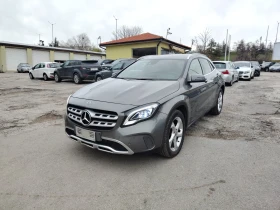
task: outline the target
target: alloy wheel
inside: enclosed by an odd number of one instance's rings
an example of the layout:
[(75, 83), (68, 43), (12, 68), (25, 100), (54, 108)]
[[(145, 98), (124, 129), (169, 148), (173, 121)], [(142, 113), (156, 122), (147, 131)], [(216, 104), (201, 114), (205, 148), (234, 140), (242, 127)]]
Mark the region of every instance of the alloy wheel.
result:
[(219, 93), (218, 102), (218, 107), (217, 107), (219, 112), (221, 112), (223, 104), (223, 96), (222, 92)]
[(74, 81), (77, 85), (79, 83), (79, 79), (77, 74), (75, 74), (74, 77)]
[(97, 81), (101, 81), (103, 79), (101, 77), (97, 77)]
[(170, 150), (174, 152), (177, 151), (180, 146), (181, 143), (183, 138), (183, 123), (181, 118), (180, 117), (176, 117), (173, 121), (170, 128), (169, 143)]

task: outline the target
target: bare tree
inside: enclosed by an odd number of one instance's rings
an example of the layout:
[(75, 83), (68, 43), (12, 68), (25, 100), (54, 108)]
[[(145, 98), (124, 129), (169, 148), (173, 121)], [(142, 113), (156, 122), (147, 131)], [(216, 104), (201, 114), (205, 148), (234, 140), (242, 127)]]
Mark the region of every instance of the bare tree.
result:
[[(130, 27), (124, 25), (120, 27), (117, 31), (117, 38), (120, 39), (129, 37), (141, 34), (143, 31), (142, 27), (138, 26), (134, 26)], [(115, 40), (116, 34), (115, 30), (113, 33), (112, 32), (114, 38), (112, 39)]]
[(205, 30), (196, 37), (195, 36), (195, 40), (197, 47), (198, 51), (200, 51), (204, 53), (206, 52), (206, 49), (211, 39), (212, 39), (211, 34), (209, 30), (209, 29), (206, 28)]
[(70, 48), (74, 49), (85, 50), (91, 50), (92, 48), (91, 42), (87, 34), (86, 33), (82, 33), (67, 40), (67, 42), (61, 42), (61, 46)]

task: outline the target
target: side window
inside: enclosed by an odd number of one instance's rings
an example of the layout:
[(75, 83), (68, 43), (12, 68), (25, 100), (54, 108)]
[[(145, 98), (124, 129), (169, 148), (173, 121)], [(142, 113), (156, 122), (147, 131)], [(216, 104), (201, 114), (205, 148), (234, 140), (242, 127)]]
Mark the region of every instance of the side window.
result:
[(209, 60), (208, 62), (210, 66), (212, 72), (215, 68), (215, 67)]
[(135, 61), (127, 61), (126, 63), (125, 61), (123, 68), (125, 68), (130, 65), (130, 64), (134, 62)]
[(112, 67), (112, 70), (121, 70), (122, 68), (123, 62), (119, 62), (119, 63)]
[(71, 62), (67, 61), (64, 63), (64, 67), (70, 66), (69, 65), (69, 63)]
[(199, 74), (197, 75), (203, 75), (202, 69), (200, 64), (198, 60), (199, 59), (196, 59), (192, 61), (189, 68), (188, 75), (190, 76)]
[(203, 74), (205, 75), (211, 73), (212, 70), (209, 63), (206, 59), (199, 58), (199, 60), (203, 69)]
[(40, 68), (41, 63), (40, 65), (40, 63), (36, 65), (35, 64), (34, 69), (36, 69)]
[(45, 68), (45, 64), (43, 62), (41, 65), (41, 68)]

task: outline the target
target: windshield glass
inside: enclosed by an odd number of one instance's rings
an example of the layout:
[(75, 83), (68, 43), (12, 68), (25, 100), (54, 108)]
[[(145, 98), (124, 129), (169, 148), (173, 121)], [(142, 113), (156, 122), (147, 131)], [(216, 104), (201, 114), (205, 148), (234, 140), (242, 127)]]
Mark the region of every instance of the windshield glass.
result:
[(22, 67), (30, 67), (30, 65), (28, 64), (21, 64)]
[(217, 62), (213, 62), (216, 68), (219, 69), (226, 69), (226, 64), (225, 63)]
[(237, 67), (250, 67), (250, 63), (248, 62), (234, 62), (234, 65)]
[(180, 78), (185, 67), (186, 61), (184, 60), (180, 60), (170, 59), (166, 60), (156, 59), (141, 59), (143, 60), (139, 60), (127, 68), (118, 75), (117, 78), (132, 79), (137, 79), (158, 80), (176, 80)]

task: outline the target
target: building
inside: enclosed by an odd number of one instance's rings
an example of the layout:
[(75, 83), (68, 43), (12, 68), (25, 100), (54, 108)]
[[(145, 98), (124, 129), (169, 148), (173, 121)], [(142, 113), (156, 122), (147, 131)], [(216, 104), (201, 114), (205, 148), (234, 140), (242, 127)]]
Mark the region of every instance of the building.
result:
[(191, 48), (187, 46), (174, 42), (165, 38), (164, 37), (149, 33), (146, 33), (134, 36), (117, 40), (101, 43), (99, 47), (106, 47), (106, 58), (110, 59), (127, 58), (138, 58), (142, 56), (149, 55), (157, 55), (175, 53), (184, 53), (191, 50)]
[(6, 42), (0, 42), (0, 72), (12, 71), (16, 71), (17, 67), (19, 63), (27, 63), (33, 66), (41, 62), (62, 62), (66, 60), (76, 59), (77, 60), (83, 60), (100, 59), (105, 58), (106, 54), (97, 52), (77, 50), (65, 48), (51, 47), (46, 46), (30, 45), (16, 43)]

